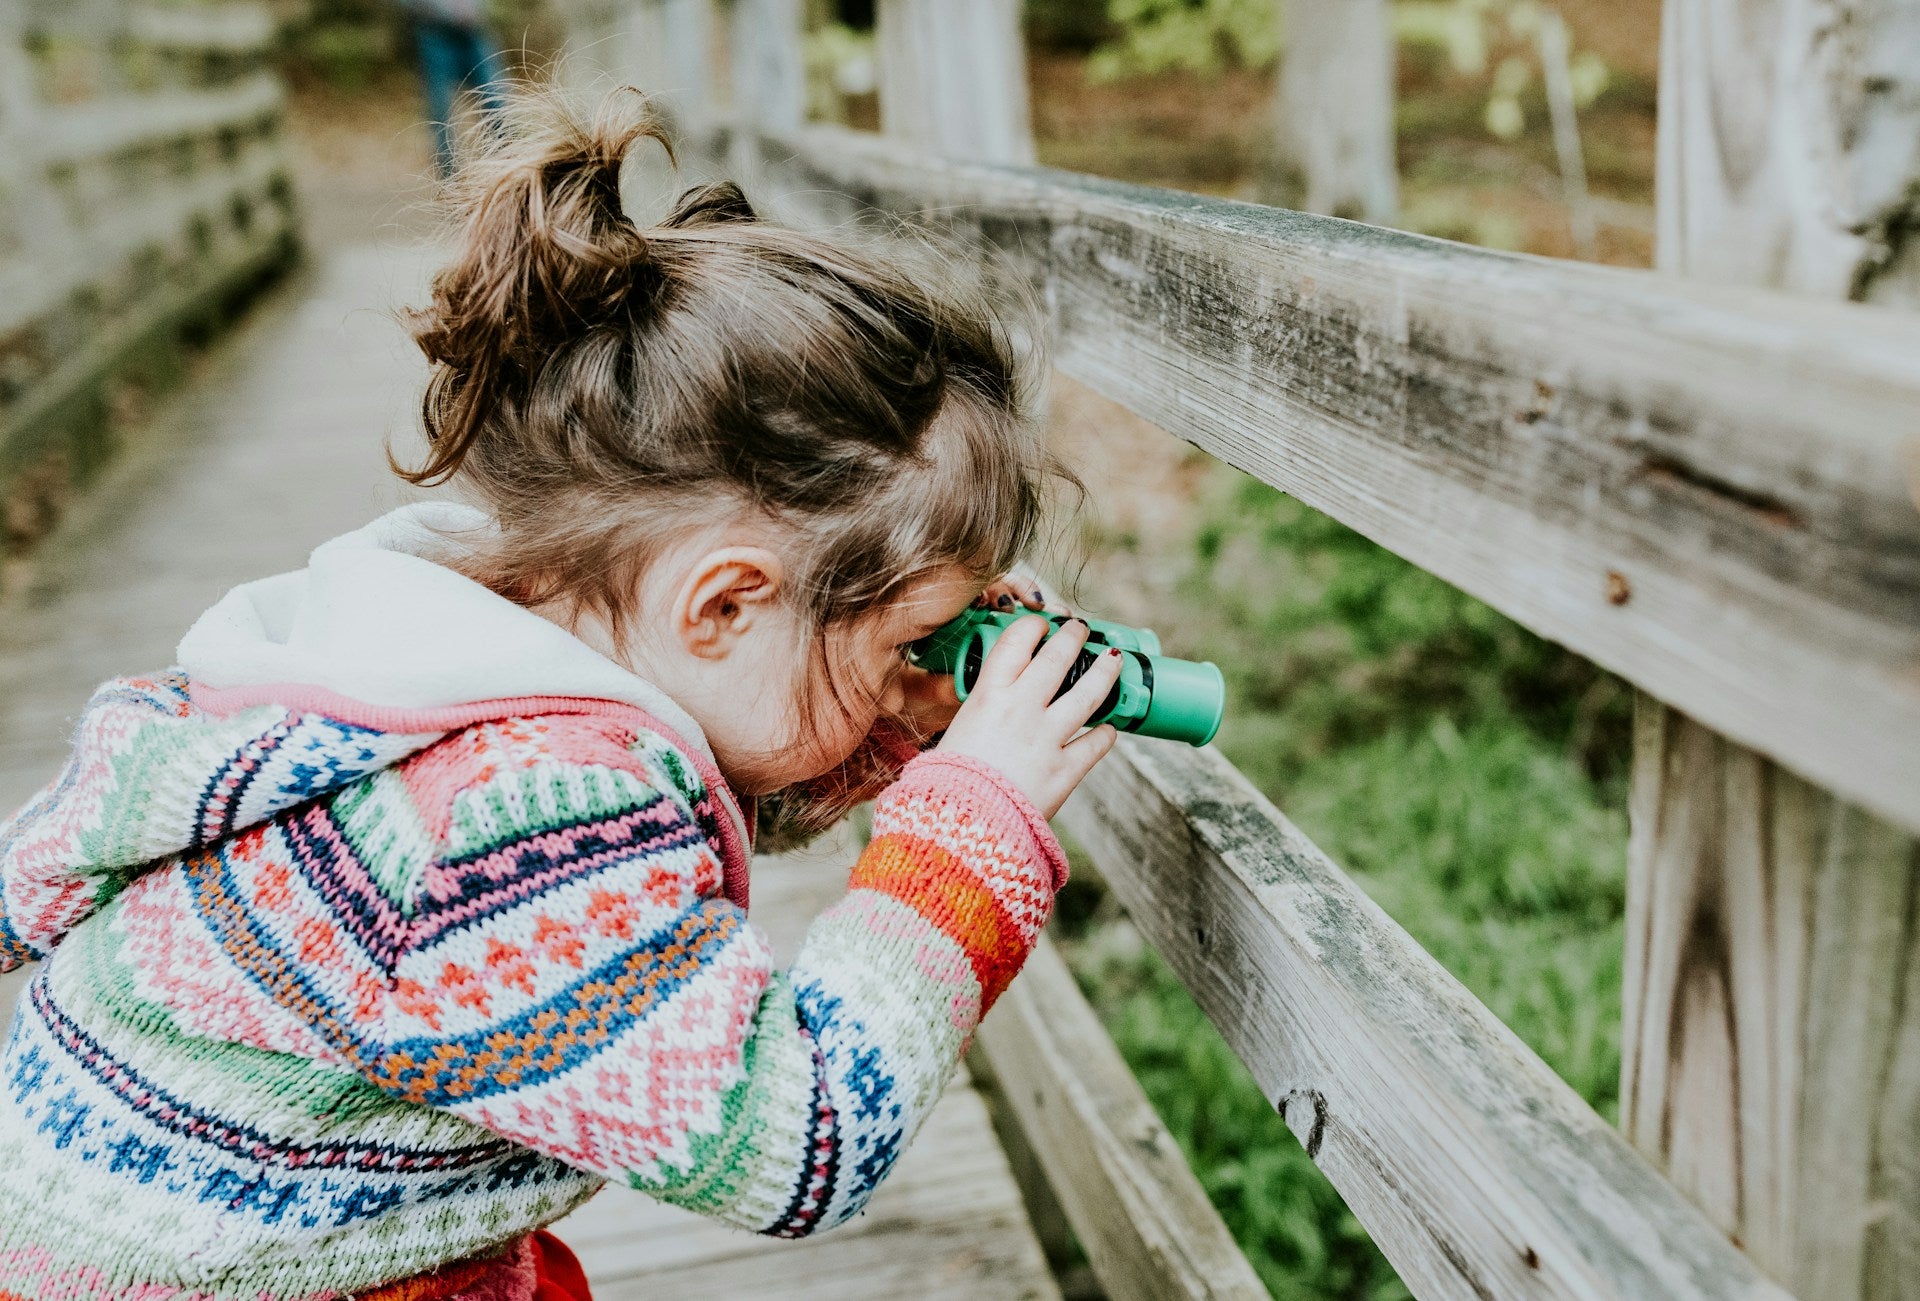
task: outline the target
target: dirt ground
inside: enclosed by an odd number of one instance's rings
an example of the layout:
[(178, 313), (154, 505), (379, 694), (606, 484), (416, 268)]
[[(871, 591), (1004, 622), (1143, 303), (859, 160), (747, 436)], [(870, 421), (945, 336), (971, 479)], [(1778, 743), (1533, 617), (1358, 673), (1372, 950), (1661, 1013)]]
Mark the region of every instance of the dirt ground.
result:
[(365, 242), (405, 242), (434, 232), (442, 219), (431, 174), (431, 134), (423, 100), (410, 70), (395, 68), (374, 74), (361, 86), (344, 89), (296, 69), (290, 70), (287, 134), (303, 216), (303, 232), (310, 247), (319, 251)]

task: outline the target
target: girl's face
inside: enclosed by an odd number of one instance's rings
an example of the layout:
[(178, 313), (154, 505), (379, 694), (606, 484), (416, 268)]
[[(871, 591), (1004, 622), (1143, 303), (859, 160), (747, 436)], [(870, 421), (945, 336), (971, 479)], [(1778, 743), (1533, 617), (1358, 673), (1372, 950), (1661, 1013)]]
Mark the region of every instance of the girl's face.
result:
[[(605, 622), (594, 616), (536, 606), (535, 612), (560, 623), (589, 644), (665, 691), (699, 723), (728, 784), (744, 796), (770, 793), (834, 770), (856, 750), (882, 714), (896, 714), (927, 694), (929, 676), (905, 663), (906, 646), (955, 617), (979, 595), (983, 585), (970, 570), (956, 564), (931, 569), (915, 577), (889, 607), (827, 631), (823, 648), (782, 597), (783, 567), (776, 553), (743, 539), (708, 538), (682, 549), (652, 575), (643, 591), (641, 630), (626, 644), (616, 644)], [(934, 689), (951, 692), (943, 678)]]
[(781, 708), (751, 711), (751, 719), (728, 720), (722, 729), (741, 742), (732, 770), (717, 748), (723, 771), (742, 793), (763, 794), (829, 772), (845, 762), (867, 737), (880, 717), (907, 714), (911, 696), (925, 695), (927, 674), (906, 663), (907, 647), (955, 617), (978, 597), (983, 584), (969, 569), (954, 564), (927, 571), (910, 582), (897, 601), (867, 617), (826, 630), (823, 654), (813, 655), (801, 630), (793, 627), (779, 650), (787, 666), (784, 673), (768, 664), (768, 682), (791, 683)]

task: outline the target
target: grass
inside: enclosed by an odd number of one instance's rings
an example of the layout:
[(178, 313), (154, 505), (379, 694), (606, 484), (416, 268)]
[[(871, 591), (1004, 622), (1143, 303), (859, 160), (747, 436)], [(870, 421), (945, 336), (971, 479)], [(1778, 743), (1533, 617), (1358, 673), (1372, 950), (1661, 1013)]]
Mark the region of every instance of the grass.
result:
[[(1172, 652), (1216, 659), (1229, 679), (1229, 711), (1222, 749), (1395, 918), (1606, 1116), (1616, 1107), (1625, 843), (1626, 694), (1614, 680), (1327, 519), (1259, 484), (1222, 469), (1191, 537), (1191, 572), (1158, 625)], [(1176, 979), (1121, 919), (1084, 901), (1062, 910), (1070, 958), (1088, 994), (1248, 1256), (1276, 1296), (1381, 1299), (1408, 1293)]]

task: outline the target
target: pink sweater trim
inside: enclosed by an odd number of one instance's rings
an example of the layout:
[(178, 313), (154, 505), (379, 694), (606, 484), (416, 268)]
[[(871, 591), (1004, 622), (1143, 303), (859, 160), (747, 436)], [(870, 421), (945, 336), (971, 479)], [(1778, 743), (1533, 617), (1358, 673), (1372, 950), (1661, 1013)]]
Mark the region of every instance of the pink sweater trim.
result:
[(1024, 794), (991, 765), (974, 757), (936, 749), (923, 751), (903, 768), (900, 776), (903, 781), (911, 775), (926, 776), (928, 768), (958, 769), (957, 773), (933, 775), (931, 779), (936, 786), (949, 781), (974, 791), (983, 783), (999, 793), (1010, 805), (1032, 835), (1035, 846), (1050, 872), (1052, 887), (1056, 892), (1067, 882), (1069, 870), (1067, 859), (1047, 820)]
[(215, 688), (196, 682), (189, 684), (193, 703), (216, 717), (226, 718), (249, 708), (270, 705), (296, 711), (310, 711), (351, 724), (393, 734), (448, 732), (478, 723), (502, 718), (562, 714), (620, 718), (635, 721), (654, 732), (689, 758), (719, 805), (724, 895), (745, 910), (750, 898), (751, 826), (736, 797), (706, 753), (640, 707), (624, 702), (590, 697), (530, 696), (474, 701), (449, 706), (409, 708), (375, 705), (309, 684), (259, 684), (234, 688)]

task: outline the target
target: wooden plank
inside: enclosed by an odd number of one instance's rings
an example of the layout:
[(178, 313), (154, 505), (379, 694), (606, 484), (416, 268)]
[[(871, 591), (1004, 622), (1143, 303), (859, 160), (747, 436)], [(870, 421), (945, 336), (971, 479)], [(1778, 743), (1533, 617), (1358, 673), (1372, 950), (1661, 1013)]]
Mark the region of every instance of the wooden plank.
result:
[(664, 1296), (721, 1297), (743, 1301), (896, 1301), (904, 1296), (926, 1301), (1057, 1301), (1059, 1290), (1045, 1271), (1027, 1260), (1007, 1257), (1008, 1232), (1020, 1229), (1017, 1220), (968, 1216), (942, 1216), (927, 1225), (839, 1241), (829, 1238), (792, 1244), (785, 1253), (656, 1272), (593, 1287), (596, 1301), (656, 1301)]
[(1065, 825), (1095, 859), (1130, 915), (1173, 967), (1416, 1294), (1426, 1297), (1778, 1298), (1784, 1295), (1579, 1097), (1373, 903), (1215, 751), (1127, 737), (1069, 801)]
[(661, 0), (555, 0), (551, 10), (567, 34), (566, 48), (552, 67), (557, 83), (588, 95), (605, 94), (612, 84), (627, 83), (655, 95), (669, 86), (669, 62), (665, 48)]
[(655, 65), (662, 79), (646, 85), (646, 89), (663, 93), (687, 121), (702, 121), (711, 116), (714, 108), (714, 24), (713, 0), (649, 0), (649, 6), (657, 12), (655, 22), (663, 58)]
[[(196, 384), (167, 396), (130, 446), (79, 498), (35, 556), (33, 589), (0, 609), (0, 816), (9, 815), (61, 769), (74, 721), (96, 684), (113, 674), (148, 671), (170, 663), (178, 637), (199, 614), (235, 583), (303, 565), (312, 547), (396, 505), (411, 494), (387, 472), (379, 450), (389, 435), (407, 456), (420, 358), (384, 305), (418, 299), (428, 278), (425, 252), (357, 248), (334, 252), (301, 278), (299, 303), (277, 293), (196, 366)], [(236, 529), (253, 539), (244, 549), (232, 545)]]
[[(1622, 1129), (1773, 1276), (1809, 1298), (1920, 1297), (1920, 950), (1915, 917), (1920, 841), (1645, 695), (1636, 710), (1622, 1074)], [(1723, 4), (1668, 0), (1662, 60), (1658, 260), (1666, 272), (1906, 307), (1920, 305), (1920, 267), (1907, 225), (1920, 170), (1920, 9), (1864, 5), (1835, 27), (1827, 5), (1803, 1)]]
[(268, 213), (250, 230), (234, 237), (205, 260), (188, 283), (171, 284), (141, 300), (137, 307), (87, 341), (84, 347), (64, 358), (0, 417), (0, 469), (17, 454), (16, 449), (55, 410), (109, 375), (136, 348), (213, 297), (290, 259), (294, 226), (288, 213)]
[(66, 303), (76, 289), (103, 278), (146, 249), (182, 243), (196, 217), (206, 219), (216, 231), (231, 227), (231, 204), (242, 197), (254, 204), (258, 222), (290, 229), (292, 221), (271, 199), (277, 185), (285, 183), (288, 163), (278, 146), (255, 146), (218, 172), (184, 178), (179, 184), (158, 186), (140, 196), (140, 200), (96, 213), (97, 224), (75, 226), (61, 220), (75, 238), (60, 252), (0, 261), (0, 336), (21, 328)]
[(275, 15), (263, 4), (225, 2), (182, 6), (137, 5), (128, 14), (128, 32), (137, 40), (162, 48), (217, 53), (232, 56), (263, 54), (271, 50), (277, 34)]
[(73, 242), (56, 196), (52, 194), (34, 154), (45, 110), (37, 93), (38, 79), (24, 44), (23, 15), (18, 4), (0, 4), (0, 187), (7, 195), (6, 211), (0, 215), (0, 245), (10, 246), (18, 257), (35, 260), (54, 260), (68, 257)]
[(1398, 201), (1394, 106), (1395, 50), (1388, 0), (1286, 0), (1282, 22), (1283, 52), (1272, 117), (1275, 153), (1264, 187), (1270, 200), (1284, 206), (1381, 224), (1392, 222)]
[(999, 163), (1031, 163), (1034, 159), (1019, 0), (878, 0), (875, 31), (882, 124), (888, 134), (938, 155)]
[(57, 164), (110, 156), (233, 127), (256, 123), (278, 112), (285, 96), (278, 77), (264, 70), (228, 87), (214, 90), (103, 97), (75, 107), (50, 108), (42, 111), (38, 154), (44, 164)]
[(1267, 1293), (1050, 941), (1044, 934), (1022, 971), (978, 1029), (976, 1047), (990, 1066), (999, 1090), (1040, 1162), (1107, 1295), (1117, 1301), (1158, 1301), (1163, 1298), (1266, 1298)]
[(1571, 67), (1571, 44), (1565, 21), (1556, 10), (1548, 10), (1537, 17), (1536, 44), (1543, 72), (1565, 204), (1568, 209), (1570, 233), (1575, 255), (1584, 260), (1596, 260), (1598, 225), (1588, 186)]
[(828, 216), (865, 206), (925, 216), (991, 248), (1039, 290), (1062, 370), (1174, 433), (1350, 524), (1362, 533), (1737, 739), (1911, 829), (1920, 825), (1920, 411), (1920, 324), (1858, 307), (1682, 283), (1643, 273), (1504, 254), (1322, 218), (1060, 173), (928, 160), (883, 139), (820, 127), (762, 148), (786, 192)]

